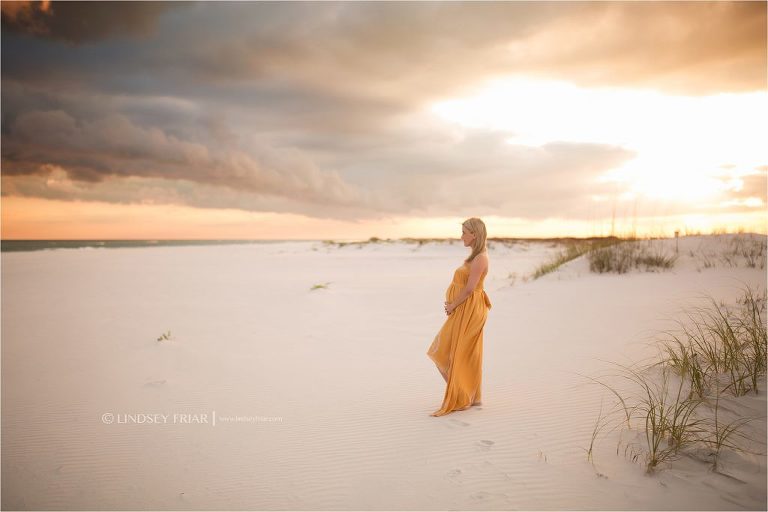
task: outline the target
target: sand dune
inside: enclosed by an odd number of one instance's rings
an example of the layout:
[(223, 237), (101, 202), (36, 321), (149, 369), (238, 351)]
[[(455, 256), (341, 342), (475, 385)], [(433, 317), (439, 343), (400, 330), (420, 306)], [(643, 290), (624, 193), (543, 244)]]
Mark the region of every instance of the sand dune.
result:
[[(382, 243), (337, 247), (319, 242), (217, 246), (45, 250), (2, 254), (2, 508), (9, 509), (275, 509), (279, 510), (758, 509), (766, 508), (766, 456), (725, 452), (722, 474), (710, 471), (707, 464), (687, 456), (650, 475), (617, 448), (617, 431), (598, 438), (592, 464), (584, 457), (599, 410), (611, 404), (605, 390), (582, 376), (604, 374), (612, 361), (628, 363), (654, 357), (653, 341), (659, 331), (670, 328), (686, 307), (702, 304), (702, 292), (730, 303), (738, 298), (741, 283), (765, 287), (767, 269), (719, 260), (737, 235), (680, 238), (676, 266), (668, 271), (594, 274), (583, 256), (536, 280), (522, 279), (559, 250), (553, 243), (492, 244), (491, 267), (484, 284), (494, 306), (485, 328), (482, 406), (436, 418), (428, 416), (441, 402), (445, 383), (424, 353), (444, 320), (443, 294), (467, 249), (457, 244)], [(732, 413), (759, 417), (748, 427), (752, 450), (765, 454), (766, 390), (764, 381), (759, 394), (725, 400)], [(675, 252), (675, 240), (654, 241), (660, 250)], [(765, 235), (750, 239), (765, 245)]]

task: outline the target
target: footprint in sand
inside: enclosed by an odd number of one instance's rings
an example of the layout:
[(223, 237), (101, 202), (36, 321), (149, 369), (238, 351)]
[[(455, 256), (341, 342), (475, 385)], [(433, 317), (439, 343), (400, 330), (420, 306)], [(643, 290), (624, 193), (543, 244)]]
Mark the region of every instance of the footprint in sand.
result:
[(446, 477), (452, 482), (457, 484), (461, 484), (462, 482), (462, 473), (461, 469), (456, 468), (446, 473)]
[(480, 451), (484, 452), (489, 451), (494, 444), (495, 444), (494, 441), (488, 440), (481, 440), (477, 442), (476, 441), (475, 445), (478, 451)]
[(461, 420), (455, 419), (451, 419), (450, 422), (455, 425), (464, 426), (470, 426), (470, 423), (465, 422)]
[(503, 493), (491, 493), (483, 491), (479, 491), (474, 493), (469, 496), (473, 501), (486, 501), (494, 499), (507, 501), (510, 497)]

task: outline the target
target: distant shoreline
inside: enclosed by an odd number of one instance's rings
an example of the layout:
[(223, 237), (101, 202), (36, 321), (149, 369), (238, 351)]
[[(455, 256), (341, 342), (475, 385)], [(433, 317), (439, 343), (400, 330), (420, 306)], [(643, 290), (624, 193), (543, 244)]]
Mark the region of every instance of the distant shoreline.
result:
[[(207, 245), (263, 244), (301, 242), (313, 242), (342, 247), (348, 245), (362, 245), (386, 243), (402, 243), (422, 245), (428, 243), (459, 243), (457, 238), (416, 238), (408, 237), (393, 239), (384, 239), (376, 237), (372, 237), (366, 240), (356, 239), (286, 239), (282, 240), (272, 239), (126, 239), (104, 240), (83, 239), (49, 240), (0, 240), (0, 249), (3, 253), (10, 252), (62, 249), (103, 248), (160, 247)], [(619, 240), (623, 237), (612, 236), (592, 237), (552, 237), (548, 238), (514, 237), (492, 237), (487, 239), (489, 243), (511, 244), (518, 243), (561, 243), (565, 244), (574, 242), (604, 240)], [(757, 233), (743, 233), (739, 235), (753, 235), (766, 236)], [(690, 236), (708, 236), (706, 235), (686, 235)], [(672, 238), (670, 237), (650, 237), (655, 238)]]
[[(353, 239), (296, 239), (280, 240), (258, 239), (253, 240), (245, 239), (186, 239), (104, 240), (0, 240), (0, 249), (3, 253), (10, 252), (25, 252), (41, 250), (94, 248), (94, 249), (189, 246), (216, 245), (266, 244), (283, 243), (317, 243), (342, 247), (348, 245), (364, 245), (382, 243), (401, 243), (422, 245), (428, 243), (458, 243), (459, 239), (451, 238), (416, 238), (382, 239), (373, 236), (367, 240)], [(489, 242), (508, 244), (523, 242), (555, 242), (566, 243), (570, 241), (591, 239), (561, 238), (542, 239), (524, 238), (488, 238)]]

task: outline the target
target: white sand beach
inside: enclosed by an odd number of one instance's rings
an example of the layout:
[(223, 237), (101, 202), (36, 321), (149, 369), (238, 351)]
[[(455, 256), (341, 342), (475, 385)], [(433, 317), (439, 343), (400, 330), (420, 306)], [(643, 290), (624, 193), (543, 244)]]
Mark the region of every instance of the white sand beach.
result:
[[(459, 243), (374, 243), (339, 247), (319, 242), (104, 249), (67, 249), (2, 253), (2, 509), (268, 510), (700, 510), (766, 510), (766, 379), (756, 394), (721, 399), (729, 417), (754, 417), (743, 429), (748, 452), (724, 449), (718, 473), (706, 461), (683, 455), (650, 473), (625, 450), (634, 433), (605, 429), (596, 440), (591, 462), (586, 457), (596, 419), (616, 398), (588, 379), (612, 372), (611, 362), (630, 364), (655, 357), (654, 340), (690, 307), (705, 304), (704, 293), (730, 304), (738, 299), (743, 284), (766, 289), (766, 269), (717, 260), (739, 236), (765, 245), (765, 235), (724, 235), (680, 237), (679, 258), (671, 270), (594, 274), (583, 256), (538, 279), (523, 279), (561, 248), (548, 242), (489, 243), (490, 269), (484, 285), (493, 305), (484, 330), (483, 405), (437, 418), (428, 416), (442, 401), (445, 383), (425, 353), (445, 319), (443, 293), (468, 250)], [(674, 254), (676, 240), (654, 241)]]

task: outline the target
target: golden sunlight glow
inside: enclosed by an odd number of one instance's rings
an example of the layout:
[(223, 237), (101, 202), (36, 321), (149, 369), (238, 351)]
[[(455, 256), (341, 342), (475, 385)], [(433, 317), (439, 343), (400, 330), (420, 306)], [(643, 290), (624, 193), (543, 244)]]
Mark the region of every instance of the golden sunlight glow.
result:
[[(436, 217), (429, 218), (393, 217), (364, 222), (327, 221), (293, 214), (248, 212), (228, 209), (203, 209), (172, 205), (131, 205), (94, 202), (62, 201), (12, 196), (3, 197), (2, 220), (2, 239), (97, 239), (104, 240), (127, 239), (273, 239), (281, 240), (304, 239), (366, 240), (372, 236), (383, 238), (459, 238), (464, 218)], [(483, 215), (490, 237), (581, 237), (635, 234), (639, 236), (673, 236), (675, 229), (683, 234), (708, 233), (714, 230), (743, 231), (758, 233), (768, 233), (768, 221), (763, 211), (741, 213), (686, 215), (657, 215), (632, 218), (625, 211), (614, 218), (598, 218), (588, 221), (555, 217), (537, 220)]]
[(703, 199), (714, 199), (729, 189), (738, 190), (743, 176), (753, 174), (756, 168), (768, 162), (768, 153), (762, 137), (764, 133), (763, 120), (768, 118), (768, 94), (761, 92), (694, 97), (670, 96), (651, 90), (604, 88), (583, 89), (565, 82), (524, 79), (496, 79), (468, 97), (448, 100), (433, 105), (432, 112), (445, 121), (469, 128), (482, 128), (509, 132), (507, 143), (538, 146), (555, 141), (614, 145), (636, 152), (636, 157), (603, 176), (604, 181), (613, 181), (648, 198), (672, 200), (683, 203), (694, 203)]

